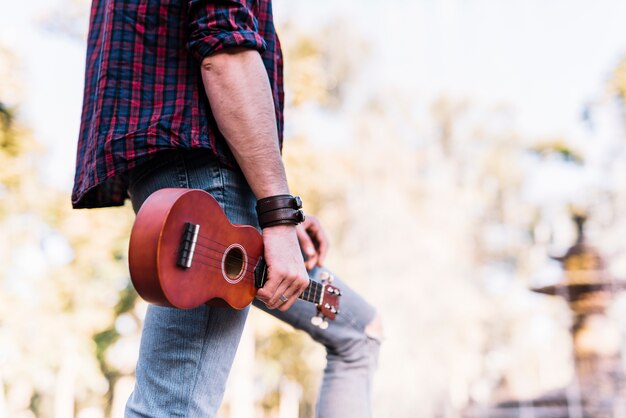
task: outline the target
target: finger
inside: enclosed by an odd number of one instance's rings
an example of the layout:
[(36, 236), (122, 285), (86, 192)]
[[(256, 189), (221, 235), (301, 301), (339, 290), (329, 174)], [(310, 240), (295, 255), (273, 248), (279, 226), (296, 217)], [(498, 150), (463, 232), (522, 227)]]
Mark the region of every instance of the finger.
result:
[(263, 287), (257, 291), (257, 297), (265, 303), (267, 304), (269, 300), (273, 297), (277, 289), (284, 279), (283, 277), (277, 276), (271, 271), (271, 268), (269, 268), (267, 274), (268, 278)]
[(280, 300), (280, 296), (284, 294), (287, 298), (292, 294), (288, 292), (289, 288), (293, 285), (293, 280), (290, 280), (290, 275), (286, 274), (274, 273), (278, 275), (279, 279), (277, 280), (275, 279), (274, 285), (270, 290), (273, 292), (268, 296), (267, 296), (265, 304), (271, 309), (276, 308), (286, 302)]
[[(304, 271), (302, 276), (298, 275), (291, 276), (291, 279), (286, 279), (277, 289), (276, 299), (270, 299), (270, 306), (273, 308), (278, 308), (283, 311), (284, 311), (290, 308), (298, 297), (306, 288), (309, 284), (310, 280), (307, 274)], [(287, 299), (286, 301), (281, 300), (280, 295), (284, 295)]]
[(319, 241), (318, 250), (317, 264), (321, 267), (323, 264), (327, 254), (328, 248), (328, 242), (325, 236), (323, 237), (325, 238)]
[(272, 286), (273, 283), (268, 279), (263, 287), (257, 291), (257, 298), (258, 298), (263, 301), (266, 302), (274, 295), (275, 291), (274, 286)]
[(298, 297), (294, 296), (288, 299), (288, 301), (279, 306), (278, 309), (283, 312), (286, 311), (296, 302), (297, 298)]
[(314, 241), (316, 245), (317, 263), (318, 266), (322, 266), (326, 256), (328, 249), (328, 240), (322, 228), (320, 222), (316, 220), (308, 226), (307, 231)]
[(289, 291), (290, 286), (287, 280), (284, 280), (277, 288), (276, 290), (266, 302), (266, 306), (271, 309), (274, 309), (279, 307), (286, 303), (279, 298), (283, 295), (289, 299), (293, 292)]
[(285, 293), (285, 296), (289, 299), (277, 307), (281, 311), (285, 311), (289, 309), (297, 300), (299, 296), (304, 290), (302, 286), (294, 284), (289, 287)]
[(296, 228), (297, 236), (299, 241), (300, 247), (305, 256), (305, 266), (307, 270), (311, 270), (315, 265), (317, 261), (318, 255), (313, 241), (309, 235), (307, 229), (303, 228)]

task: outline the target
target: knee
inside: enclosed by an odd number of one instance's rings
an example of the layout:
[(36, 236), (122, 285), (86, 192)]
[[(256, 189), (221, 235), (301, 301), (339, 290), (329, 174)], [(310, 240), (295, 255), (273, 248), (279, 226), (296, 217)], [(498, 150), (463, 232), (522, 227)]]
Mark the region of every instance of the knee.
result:
[(383, 332), (382, 321), (379, 314), (377, 313), (374, 318), (366, 327), (364, 331), (367, 337), (371, 338), (379, 343), (383, 340)]
[(327, 347), (329, 358), (335, 360), (354, 366), (359, 365), (367, 365), (376, 364), (381, 342), (383, 338), (382, 322), (378, 314), (359, 332), (355, 329), (347, 336), (339, 340), (337, 344), (332, 344)]
[(364, 330), (367, 342), (367, 347), (366, 351), (374, 366), (377, 362), (381, 343), (384, 338), (382, 323), (382, 321), (378, 313), (377, 313), (372, 321), (370, 321)]

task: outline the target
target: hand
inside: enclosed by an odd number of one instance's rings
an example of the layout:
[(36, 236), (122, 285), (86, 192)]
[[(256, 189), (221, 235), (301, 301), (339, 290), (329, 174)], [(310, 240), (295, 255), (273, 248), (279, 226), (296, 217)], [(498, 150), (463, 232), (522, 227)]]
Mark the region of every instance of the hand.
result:
[[(279, 225), (265, 228), (262, 235), (263, 239), (265, 260), (268, 266), (266, 284), (258, 291), (257, 296), (270, 309), (279, 308), (282, 312), (290, 308), (300, 294), (308, 287), (309, 280), (299, 246), (295, 227), (290, 225)], [(280, 300), (281, 294), (289, 299), (284, 302)]]
[(324, 231), (319, 221), (315, 216), (307, 215), (304, 222), (296, 226), (296, 230), (301, 250), (306, 256), (305, 266), (307, 270), (313, 269), (316, 265), (321, 267), (322, 266), (326, 256), (328, 248), (328, 241)]

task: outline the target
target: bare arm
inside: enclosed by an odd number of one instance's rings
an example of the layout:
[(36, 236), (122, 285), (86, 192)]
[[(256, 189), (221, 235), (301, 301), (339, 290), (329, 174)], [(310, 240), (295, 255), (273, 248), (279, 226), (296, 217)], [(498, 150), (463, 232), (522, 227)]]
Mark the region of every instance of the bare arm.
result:
[(288, 186), (279, 148), (274, 104), (266, 70), (258, 52), (254, 50), (232, 50), (228, 52), (217, 53), (204, 59), (202, 63), (202, 77), (211, 108), (219, 127), (253, 191), (258, 199), (269, 196), (289, 193)]
[[(257, 199), (269, 196), (289, 193), (288, 186), (279, 148), (274, 105), (267, 74), (259, 53), (254, 50), (231, 50), (209, 55), (202, 61), (201, 70), (205, 90), (218, 125)], [(258, 292), (258, 297), (271, 308), (288, 309), (308, 284), (308, 278), (300, 250), (295, 226), (283, 225), (264, 229), (263, 234), (266, 260), (268, 264), (268, 280), (266, 286)], [(279, 299), (281, 293), (288, 297), (289, 301), (283, 304)]]

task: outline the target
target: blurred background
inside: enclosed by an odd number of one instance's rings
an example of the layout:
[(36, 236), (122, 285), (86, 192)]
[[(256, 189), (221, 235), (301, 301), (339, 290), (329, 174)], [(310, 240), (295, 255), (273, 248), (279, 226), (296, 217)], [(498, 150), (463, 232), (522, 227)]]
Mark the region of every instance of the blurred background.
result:
[[(626, 2), (619, 0), (378, 0), (274, 0), (276, 21), (285, 52), (287, 101), (285, 154), (292, 191), (303, 196), (307, 211), (320, 216), (333, 243), (327, 264), (371, 301), (382, 315), (385, 333), (374, 390), (375, 417), (626, 417), (626, 300), (620, 291), (626, 282), (626, 32)], [(126, 253), (133, 216), (131, 208), (72, 211), (69, 200), (80, 115), (89, 0), (33, 0), (0, 4), (0, 418), (119, 418), (131, 389), (145, 303), (138, 299), (129, 282)], [(326, 354), (308, 338), (258, 311), (251, 312), (220, 415), (224, 418), (271, 417), (311, 417)]]

